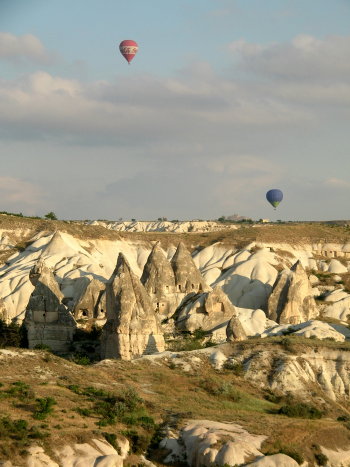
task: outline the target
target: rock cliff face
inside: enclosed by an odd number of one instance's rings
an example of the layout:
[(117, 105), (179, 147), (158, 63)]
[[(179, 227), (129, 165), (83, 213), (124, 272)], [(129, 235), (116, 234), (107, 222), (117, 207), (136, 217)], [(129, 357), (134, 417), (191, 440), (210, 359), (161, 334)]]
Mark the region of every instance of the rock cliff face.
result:
[(201, 293), (210, 291), (211, 289), (206, 283), (196, 266), (190, 254), (183, 243), (180, 242), (171, 262), (172, 267), (174, 271), (176, 290), (182, 293)]
[(107, 320), (102, 332), (101, 349), (102, 358), (117, 358), (128, 360), (145, 354), (149, 354), (164, 351), (164, 340), (162, 332), (150, 298), (138, 277), (133, 273), (125, 257), (120, 253), (118, 259), (116, 268), (106, 286), (106, 298)]
[(48, 345), (53, 351), (60, 352), (67, 352), (72, 341), (76, 326), (75, 320), (67, 309), (61, 302), (63, 296), (59, 289), (58, 285), (53, 274), (50, 269), (46, 267), (44, 263), (40, 260), (31, 270), (29, 276), (31, 283), (35, 288), (26, 307), (25, 324), (28, 334), (29, 349), (39, 345)]
[(298, 260), (289, 271), (285, 270), (278, 275), (271, 294), (268, 301), (268, 318), (281, 324), (296, 324), (307, 321), (314, 318), (318, 315), (317, 307), (313, 295), (312, 288), (306, 273), (300, 262)]
[(247, 352), (240, 357), (245, 369), (245, 378), (254, 384), (280, 392), (284, 394), (291, 393), (298, 397), (303, 396), (309, 397), (313, 395), (313, 391), (320, 390), (328, 397), (333, 400), (345, 398), (348, 400), (350, 393), (350, 353), (346, 351), (323, 348), (315, 348), (305, 352), (293, 354), (289, 351), (274, 349), (258, 350), (254, 349), (254, 353)]
[(8, 321), (8, 314), (6, 306), (2, 298), (0, 298), (0, 320), (2, 320), (7, 323)]
[(165, 256), (159, 242), (157, 242), (154, 246), (150, 254), (144, 267), (143, 273), (141, 277), (141, 281), (152, 300), (155, 311), (163, 318), (171, 317), (174, 313), (181, 300), (177, 291), (175, 284), (175, 277), (174, 272), (168, 260)]
[(106, 311), (104, 289), (105, 291), (105, 284), (97, 279), (92, 279), (91, 281), (87, 278), (81, 278), (86, 280), (82, 281), (82, 283), (73, 307), (73, 314), (76, 319), (90, 320), (91, 319), (104, 319)]
[(217, 333), (214, 340), (225, 341), (226, 337), (225, 332), (226, 327), (231, 318), (235, 316), (235, 334), (238, 339), (246, 338), (245, 333), (237, 317), (235, 308), (227, 296), (220, 287), (216, 287), (211, 291), (195, 296), (185, 304), (179, 314), (176, 325), (179, 330), (192, 332), (198, 329), (205, 331), (209, 331), (213, 332), (221, 329), (221, 333)]

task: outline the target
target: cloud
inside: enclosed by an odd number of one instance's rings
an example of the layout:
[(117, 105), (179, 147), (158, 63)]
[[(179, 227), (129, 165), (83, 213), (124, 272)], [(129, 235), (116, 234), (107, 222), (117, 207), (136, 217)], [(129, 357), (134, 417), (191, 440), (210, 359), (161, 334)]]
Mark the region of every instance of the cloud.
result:
[(319, 39), (307, 34), (300, 34), (288, 43), (274, 43), (266, 45), (249, 43), (242, 39), (229, 43), (229, 49), (239, 60), (238, 66), (244, 70), (255, 74), (292, 81), (298, 80), (318, 83), (323, 82), (346, 82), (350, 77), (350, 63), (348, 59), (350, 52), (350, 36), (330, 36), (323, 39)]
[(31, 34), (26, 34), (21, 36), (17, 36), (6, 32), (0, 32), (0, 59), (5, 59), (14, 62), (21, 62), (25, 61), (40, 64), (50, 64), (54, 57), (52, 53), (49, 53), (39, 39), (35, 36)]
[(36, 209), (41, 207), (42, 205), (43, 194), (40, 188), (32, 183), (18, 178), (4, 176), (0, 178), (0, 194), (3, 210), (12, 211), (21, 211), (26, 210), (27, 213), (35, 213)]
[(334, 177), (332, 177), (325, 180), (325, 184), (326, 186), (331, 188), (345, 190), (343, 189), (348, 190), (350, 189), (350, 182), (349, 180), (345, 180)]

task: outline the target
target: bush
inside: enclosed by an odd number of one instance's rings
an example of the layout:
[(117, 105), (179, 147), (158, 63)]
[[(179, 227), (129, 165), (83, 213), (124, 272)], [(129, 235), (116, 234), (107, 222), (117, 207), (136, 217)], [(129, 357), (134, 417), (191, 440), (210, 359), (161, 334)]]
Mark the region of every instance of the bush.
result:
[(5, 321), (0, 319), (0, 348), (12, 346), (13, 347), (27, 347), (27, 336), (26, 331), (23, 325), (18, 325), (17, 323), (11, 322), (10, 324), (6, 324)]
[(211, 378), (207, 378), (200, 381), (199, 385), (203, 389), (210, 394), (217, 396), (220, 396), (226, 400), (230, 400), (234, 402), (238, 402), (242, 399), (242, 394), (236, 389), (234, 387), (231, 383), (227, 382), (221, 382)]
[(31, 389), (29, 385), (21, 381), (17, 381), (12, 383), (11, 383), (10, 387), (7, 389), (0, 392), (0, 398), (3, 397), (14, 397), (18, 399), (23, 402), (34, 399), (35, 395), (34, 396), (34, 391)]
[(295, 418), (318, 419), (319, 419), (324, 415), (320, 410), (313, 406), (309, 405), (305, 403), (291, 403), (281, 407), (278, 412), (280, 414)]
[(322, 453), (316, 453), (314, 456), (316, 461), (319, 466), (326, 466), (328, 462), (328, 457)]
[(50, 397), (45, 397), (47, 398), (37, 398), (36, 401), (38, 403), (38, 407), (37, 408), (33, 414), (33, 418), (37, 419), (38, 420), (42, 420), (46, 419), (48, 415), (50, 415), (53, 411), (53, 406), (57, 403), (55, 399)]

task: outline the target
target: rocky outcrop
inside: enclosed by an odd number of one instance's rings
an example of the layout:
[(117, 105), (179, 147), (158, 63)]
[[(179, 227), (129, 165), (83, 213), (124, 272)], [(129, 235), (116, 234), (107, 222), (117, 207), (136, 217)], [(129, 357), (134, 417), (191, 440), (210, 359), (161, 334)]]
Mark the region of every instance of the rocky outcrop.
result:
[(75, 320), (71, 314), (61, 302), (63, 296), (51, 270), (45, 266), (44, 262), (40, 261), (30, 271), (29, 277), (32, 284), (35, 288), (31, 295), (26, 309), (26, 313), (24, 322), (28, 335), (29, 348), (33, 348), (38, 345), (46, 345), (56, 352), (67, 352), (72, 341), (76, 326)]
[(161, 441), (160, 447), (170, 451), (164, 463), (176, 462), (183, 462), (190, 466), (197, 466), (210, 467), (214, 465), (236, 466), (241, 465), (246, 465), (272, 467), (296, 467), (299, 465), (290, 457), (283, 454), (276, 454), (272, 456), (264, 456), (260, 450), (263, 442), (267, 437), (263, 435), (251, 434), (239, 425), (230, 423), (224, 423), (207, 420), (190, 420), (177, 436), (172, 430), (169, 430), (167, 437)]
[(318, 310), (313, 295), (312, 288), (306, 273), (299, 260), (288, 270), (284, 270), (278, 275), (271, 294), (268, 301), (268, 318), (281, 324), (296, 324), (310, 320), (318, 315)]
[(226, 333), (227, 341), (230, 342), (239, 341), (247, 339), (247, 336), (239, 319), (238, 316), (234, 315), (230, 320), (226, 328)]
[(141, 281), (152, 300), (155, 311), (163, 318), (171, 317), (174, 313), (181, 300), (177, 291), (175, 284), (175, 277), (174, 272), (158, 241), (154, 246), (150, 254), (144, 267), (143, 273), (141, 277)]
[(0, 298), (0, 320), (4, 321), (6, 324), (9, 321), (8, 312), (5, 304), (2, 298)]
[(76, 320), (93, 320), (104, 319), (106, 310), (105, 297), (104, 290), (105, 292), (105, 284), (102, 282), (96, 279), (89, 280), (88, 278), (82, 278), (82, 279), (73, 308), (73, 314)]
[(225, 331), (228, 323), (234, 316), (235, 327), (237, 339), (244, 339), (246, 335), (237, 317), (235, 308), (227, 296), (220, 287), (215, 287), (212, 291), (197, 295), (187, 301), (177, 317), (176, 325), (179, 330), (192, 332), (198, 329), (205, 331), (212, 332), (221, 330), (221, 332), (215, 332), (215, 341), (226, 341)]
[(164, 340), (158, 319), (153, 309), (152, 302), (140, 280), (132, 271), (125, 257), (120, 252), (116, 267), (110, 279), (106, 285), (106, 303), (107, 321), (103, 328), (101, 343), (101, 354), (102, 358), (119, 358), (125, 360), (130, 360), (145, 354), (149, 354), (164, 351)]
[(171, 264), (174, 271), (176, 291), (183, 293), (201, 293), (210, 291), (211, 289), (206, 283), (196, 266), (189, 252), (185, 247), (184, 243), (180, 242), (176, 251), (171, 261)]
[(262, 347), (251, 351), (247, 350), (237, 358), (244, 366), (246, 379), (253, 384), (284, 394), (292, 393), (297, 397), (314, 397), (315, 393), (322, 391), (324, 396), (334, 400), (349, 399), (350, 391), (350, 353), (344, 350), (336, 350), (318, 347), (310, 348), (304, 352), (293, 353), (293, 341), (285, 343), (286, 351), (277, 347), (267, 349)]

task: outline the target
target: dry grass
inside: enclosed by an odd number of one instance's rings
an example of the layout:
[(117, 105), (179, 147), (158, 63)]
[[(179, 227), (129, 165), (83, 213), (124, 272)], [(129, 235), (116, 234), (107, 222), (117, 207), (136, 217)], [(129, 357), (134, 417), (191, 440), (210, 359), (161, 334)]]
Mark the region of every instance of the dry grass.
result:
[[(264, 434), (268, 437), (266, 444), (266, 452), (277, 439), (283, 444), (293, 444), (308, 457), (311, 452), (311, 445), (316, 443), (331, 447), (336, 440), (336, 446), (343, 447), (348, 443), (349, 431), (340, 423), (328, 418), (317, 420), (292, 419), (276, 414), (280, 404), (267, 401), (265, 391), (252, 386), (240, 376), (236, 376), (231, 370), (216, 371), (209, 364), (206, 357), (199, 357), (203, 360), (193, 375), (171, 365), (171, 360), (156, 364), (146, 360), (127, 362), (118, 361), (86, 367), (79, 366), (43, 351), (35, 351), (35, 356), (12, 357), (0, 360), (0, 381), (3, 385), (2, 390), (15, 381), (22, 381), (29, 385), (36, 397), (52, 397), (58, 402), (54, 407), (54, 413), (45, 420), (46, 430), (50, 434), (49, 438), (38, 441), (48, 449), (53, 446), (84, 442), (105, 432), (114, 433), (118, 435), (128, 427), (119, 422), (114, 425), (99, 428), (96, 424), (99, 419), (93, 412), (85, 416), (77, 412), (77, 408), (91, 410), (94, 404), (88, 396), (75, 393), (67, 387), (74, 384), (82, 388), (89, 386), (109, 392), (115, 393), (128, 386), (133, 387), (144, 400), (146, 409), (156, 422), (160, 423), (171, 416), (179, 427), (185, 419), (205, 419), (238, 423), (253, 433)], [(0, 413), (9, 415), (14, 419), (25, 419), (30, 424), (41, 425), (32, 418), (33, 408), (31, 403), (22, 404), (14, 399), (0, 397)], [(262, 344), (264, 348), (282, 344), (277, 340), (264, 339), (264, 343), (252, 340), (243, 346), (249, 345), (258, 351)], [(22, 462), (19, 454), (8, 441), (0, 441), (0, 446), (7, 442), (7, 449), (14, 454), (12, 460), (19, 466)], [(234, 346), (226, 345), (224, 351), (235, 352), (244, 344), (237, 344)], [(305, 343), (298, 340), (296, 351), (304, 347)], [(312, 342), (318, 346), (322, 343)]]
[[(309, 243), (326, 242), (342, 243), (350, 241), (350, 227), (345, 226), (320, 223), (295, 223), (264, 225), (242, 225), (237, 230), (225, 229), (215, 232), (195, 233), (143, 232), (118, 232), (107, 229), (101, 226), (89, 226), (77, 221), (59, 221), (25, 218), (7, 215), (0, 215), (0, 229), (12, 231), (22, 230), (22, 237), (17, 239), (18, 246), (20, 247), (38, 232), (51, 232), (59, 230), (85, 240), (102, 239), (117, 240), (154, 242), (159, 240), (164, 249), (170, 245), (176, 245), (182, 240), (190, 250), (207, 246), (219, 242), (232, 248), (242, 248), (252, 242), (289, 243), (293, 245)], [(287, 252), (281, 252), (287, 257)]]

